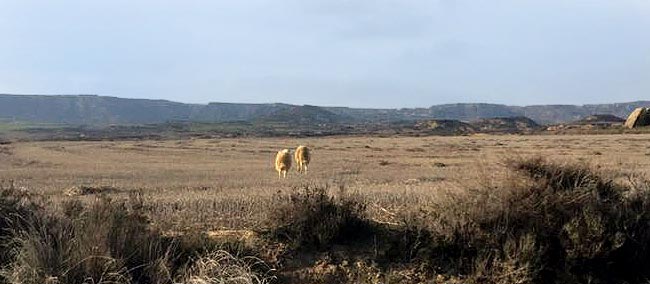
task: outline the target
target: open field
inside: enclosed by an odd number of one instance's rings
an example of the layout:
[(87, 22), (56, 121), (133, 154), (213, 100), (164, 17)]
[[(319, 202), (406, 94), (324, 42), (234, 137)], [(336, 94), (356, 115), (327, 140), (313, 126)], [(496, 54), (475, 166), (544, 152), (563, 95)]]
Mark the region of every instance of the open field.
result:
[[(483, 135), (446, 137), (373, 137), (363, 136), (304, 138), (191, 139), (175, 140), (16, 142), (0, 145), (0, 241), (0, 249), (13, 252), (0, 255), (0, 283), (145, 283), (241, 283), (224, 281), (230, 277), (250, 279), (249, 283), (620, 283), (643, 283), (650, 275), (650, 248), (650, 185), (649, 134), (621, 135)], [(307, 174), (301, 176), (293, 168), (287, 179), (279, 179), (271, 164), (278, 149), (310, 145), (313, 157)], [(254, 255), (269, 265), (261, 268), (238, 255)], [(231, 273), (220, 269), (237, 269)]]
[[(79, 142), (26, 142), (0, 146), (0, 177), (32, 192), (46, 195), (55, 200), (68, 199), (67, 193), (77, 186), (102, 189), (110, 196), (126, 196), (129, 192), (140, 191), (145, 196), (155, 222), (164, 229), (174, 231), (192, 229), (210, 230), (255, 228), (267, 217), (270, 201), (292, 192), (292, 188), (308, 185), (328, 186), (336, 191), (343, 186), (348, 192), (358, 193), (370, 202), (368, 210), (372, 218), (384, 222), (394, 222), (394, 213), (429, 203), (441, 190), (451, 189), (471, 183), (479, 176), (489, 176), (499, 171), (503, 158), (518, 156), (537, 155), (559, 161), (586, 162), (606, 169), (650, 173), (650, 147), (647, 143), (650, 135), (546, 136), (481, 136), (405, 138), (343, 137), (300, 139), (267, 138), (253, 139), (208, 139), (161, 141)], [(279, 180), (272, 166), (275, 151), (282, 148), (293, 148), (300, 144), (309, 145), (313, 150), (313, 161), (306, 176), (291, 170), (289, 179)]]

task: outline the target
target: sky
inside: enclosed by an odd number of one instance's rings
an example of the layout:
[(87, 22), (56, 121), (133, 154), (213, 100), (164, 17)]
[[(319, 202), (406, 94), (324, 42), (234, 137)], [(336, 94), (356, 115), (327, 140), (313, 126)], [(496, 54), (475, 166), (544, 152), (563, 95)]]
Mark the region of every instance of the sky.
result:
[(479, 102), (515, 105), (608, 103), (650, 99), (650, 0), (260, 0), (176, 0), (0, 0), (0, 93), (31, 94), (95, 94), (131, 98), (164, 99), (189, 103), (228, 102), (309, 104), (313, 105), (387, 108), (420, 107), (448, 103)]

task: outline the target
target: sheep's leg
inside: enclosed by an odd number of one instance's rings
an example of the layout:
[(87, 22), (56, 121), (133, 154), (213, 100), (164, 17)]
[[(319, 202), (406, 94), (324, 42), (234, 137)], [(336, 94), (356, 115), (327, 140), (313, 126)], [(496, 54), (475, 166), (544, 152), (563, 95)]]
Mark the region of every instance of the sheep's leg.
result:
[(307, 170), (308, 164), (305, 163), (303, 166), (304, 166), (303, 172), (306, 173), (307, 173)]
[(283, 172), (283, 178), (286, 178), (287, 172), (285, 169)]
[(282, 177), (282, 172), (280, 169), (278, 172), (278, 178), (281, 179)]

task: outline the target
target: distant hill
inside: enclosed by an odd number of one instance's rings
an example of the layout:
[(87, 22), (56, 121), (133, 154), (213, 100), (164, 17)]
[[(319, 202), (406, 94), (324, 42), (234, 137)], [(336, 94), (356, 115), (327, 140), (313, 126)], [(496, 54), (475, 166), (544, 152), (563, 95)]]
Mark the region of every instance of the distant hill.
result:
[(572, 122), (572, 124), (580, 124), (584, 125), (591, 124), (622, 124), (627, 120), (620, 117), (614, 115), (606, 114), (594, 114), (596, 115), (591, 115), (583, 118), (583, 119), (576, 121)]
[(255, 117), (255, 121), (274, 122), (308, 125), (311, 124), (327, 124), (338, 123), (346, 121), (343, 116), (335, 114), (320, 107), (307, 105), (301, 106), (287, 105), (289, 106), (277, 109), (267, 114)]
[(231, 103), (187, 104), (163, 100), (131, 99), (92, 95), (59, 95), (55, 96), (37, 95), (18, 95), (0, 94), (0, 121), (20, 121), (82, 125), (139, 124), (149, 124), (171, 122), (222, 122), (245, 121), (271, 121), (306, 124), (351, 123), (381, 123), (399, 121), (432, 120), (457, 120), (466, 122), (495, 117), (527, 117), (540, 124), (571, 122), (595, 114), (604, 114), (625, 117), (637, 107), (650, 106), (650, 101), (641, 101), (624, 103), (574, 106), (568, 105), (511, 106), (495, 104), (453, 104), (437, 105), (426, 108), (380, 109), (370, 109), (338, 107), (301, 106), (285, 104), (245, 104)]
[(29, 95), (0, 95), (0, 117), (4, 120), (15, 120), (20, 121), (92, 125), (99, 124), (134, 124), (153, 123), (177, 120), (187, 120), (189, 115), (196, 106), (192, 105), (162, 100), (132, 99), (125, 99), (112, 97), (89, 95), (71, 95), (51, 96)]
[(475, 128), (477, 132), (486, 133), (530, 133), (537, 130), (541, 129), (541, 126), (531, 119), (526, 117), (499, 117), (493, 118), (482, 119), (472, 122), (471, 125)]
[(335, 113), (350, 116), (361, 120), (369, 118), (379, 120), (393, 120), (446, 119), (468, 121), (472, 121), (485, 118), (504, 117), (528, 117), (540, 124), (551, 124), (575, 121), (594, 114), (607, 114), (625, 118), (636, 108), (642, 106), (650, 106), (650, 101), (635, 101), (637, 102), (606, 104), (584, 105), (580, 106), (574, 105), (551, 105), (513, 106), (494, 104), (451, 104), (437, 105), (426, 108), (400, 109), (364, 109), (342, 108), (325, 108)]
[(532, 133), (543, 128), (532, 120), (526, 117), (500, 117), (492, 118), (480, 119), (468, 122), (463, 122), (456, 120), (440, 120), (436, 119), (432, 120), (420, 120), (411, 125), (402, 125), (402, 132), (410, 134), (439, 135), (463, 135), (479, 133), (506, 134), (519, 134)]
[(414, 132), (422, 134), (437, 135), (459, 135), (470, 134), (475, 132), (475, 130), (470, 124), (456, 120), (428, 120), (424, 121), (418, 121), (412, 128)]

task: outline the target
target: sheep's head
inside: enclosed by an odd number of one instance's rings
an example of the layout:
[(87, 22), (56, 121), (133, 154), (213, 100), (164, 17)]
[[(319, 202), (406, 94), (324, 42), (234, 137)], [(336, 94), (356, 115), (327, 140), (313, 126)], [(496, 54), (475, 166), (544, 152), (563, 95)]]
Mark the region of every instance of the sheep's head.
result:
[(291, 153), (290, 152), (290, 150), (288, 149), (284, 149), (278, 152), (284, 154), (286, 153), (287, 154)]

